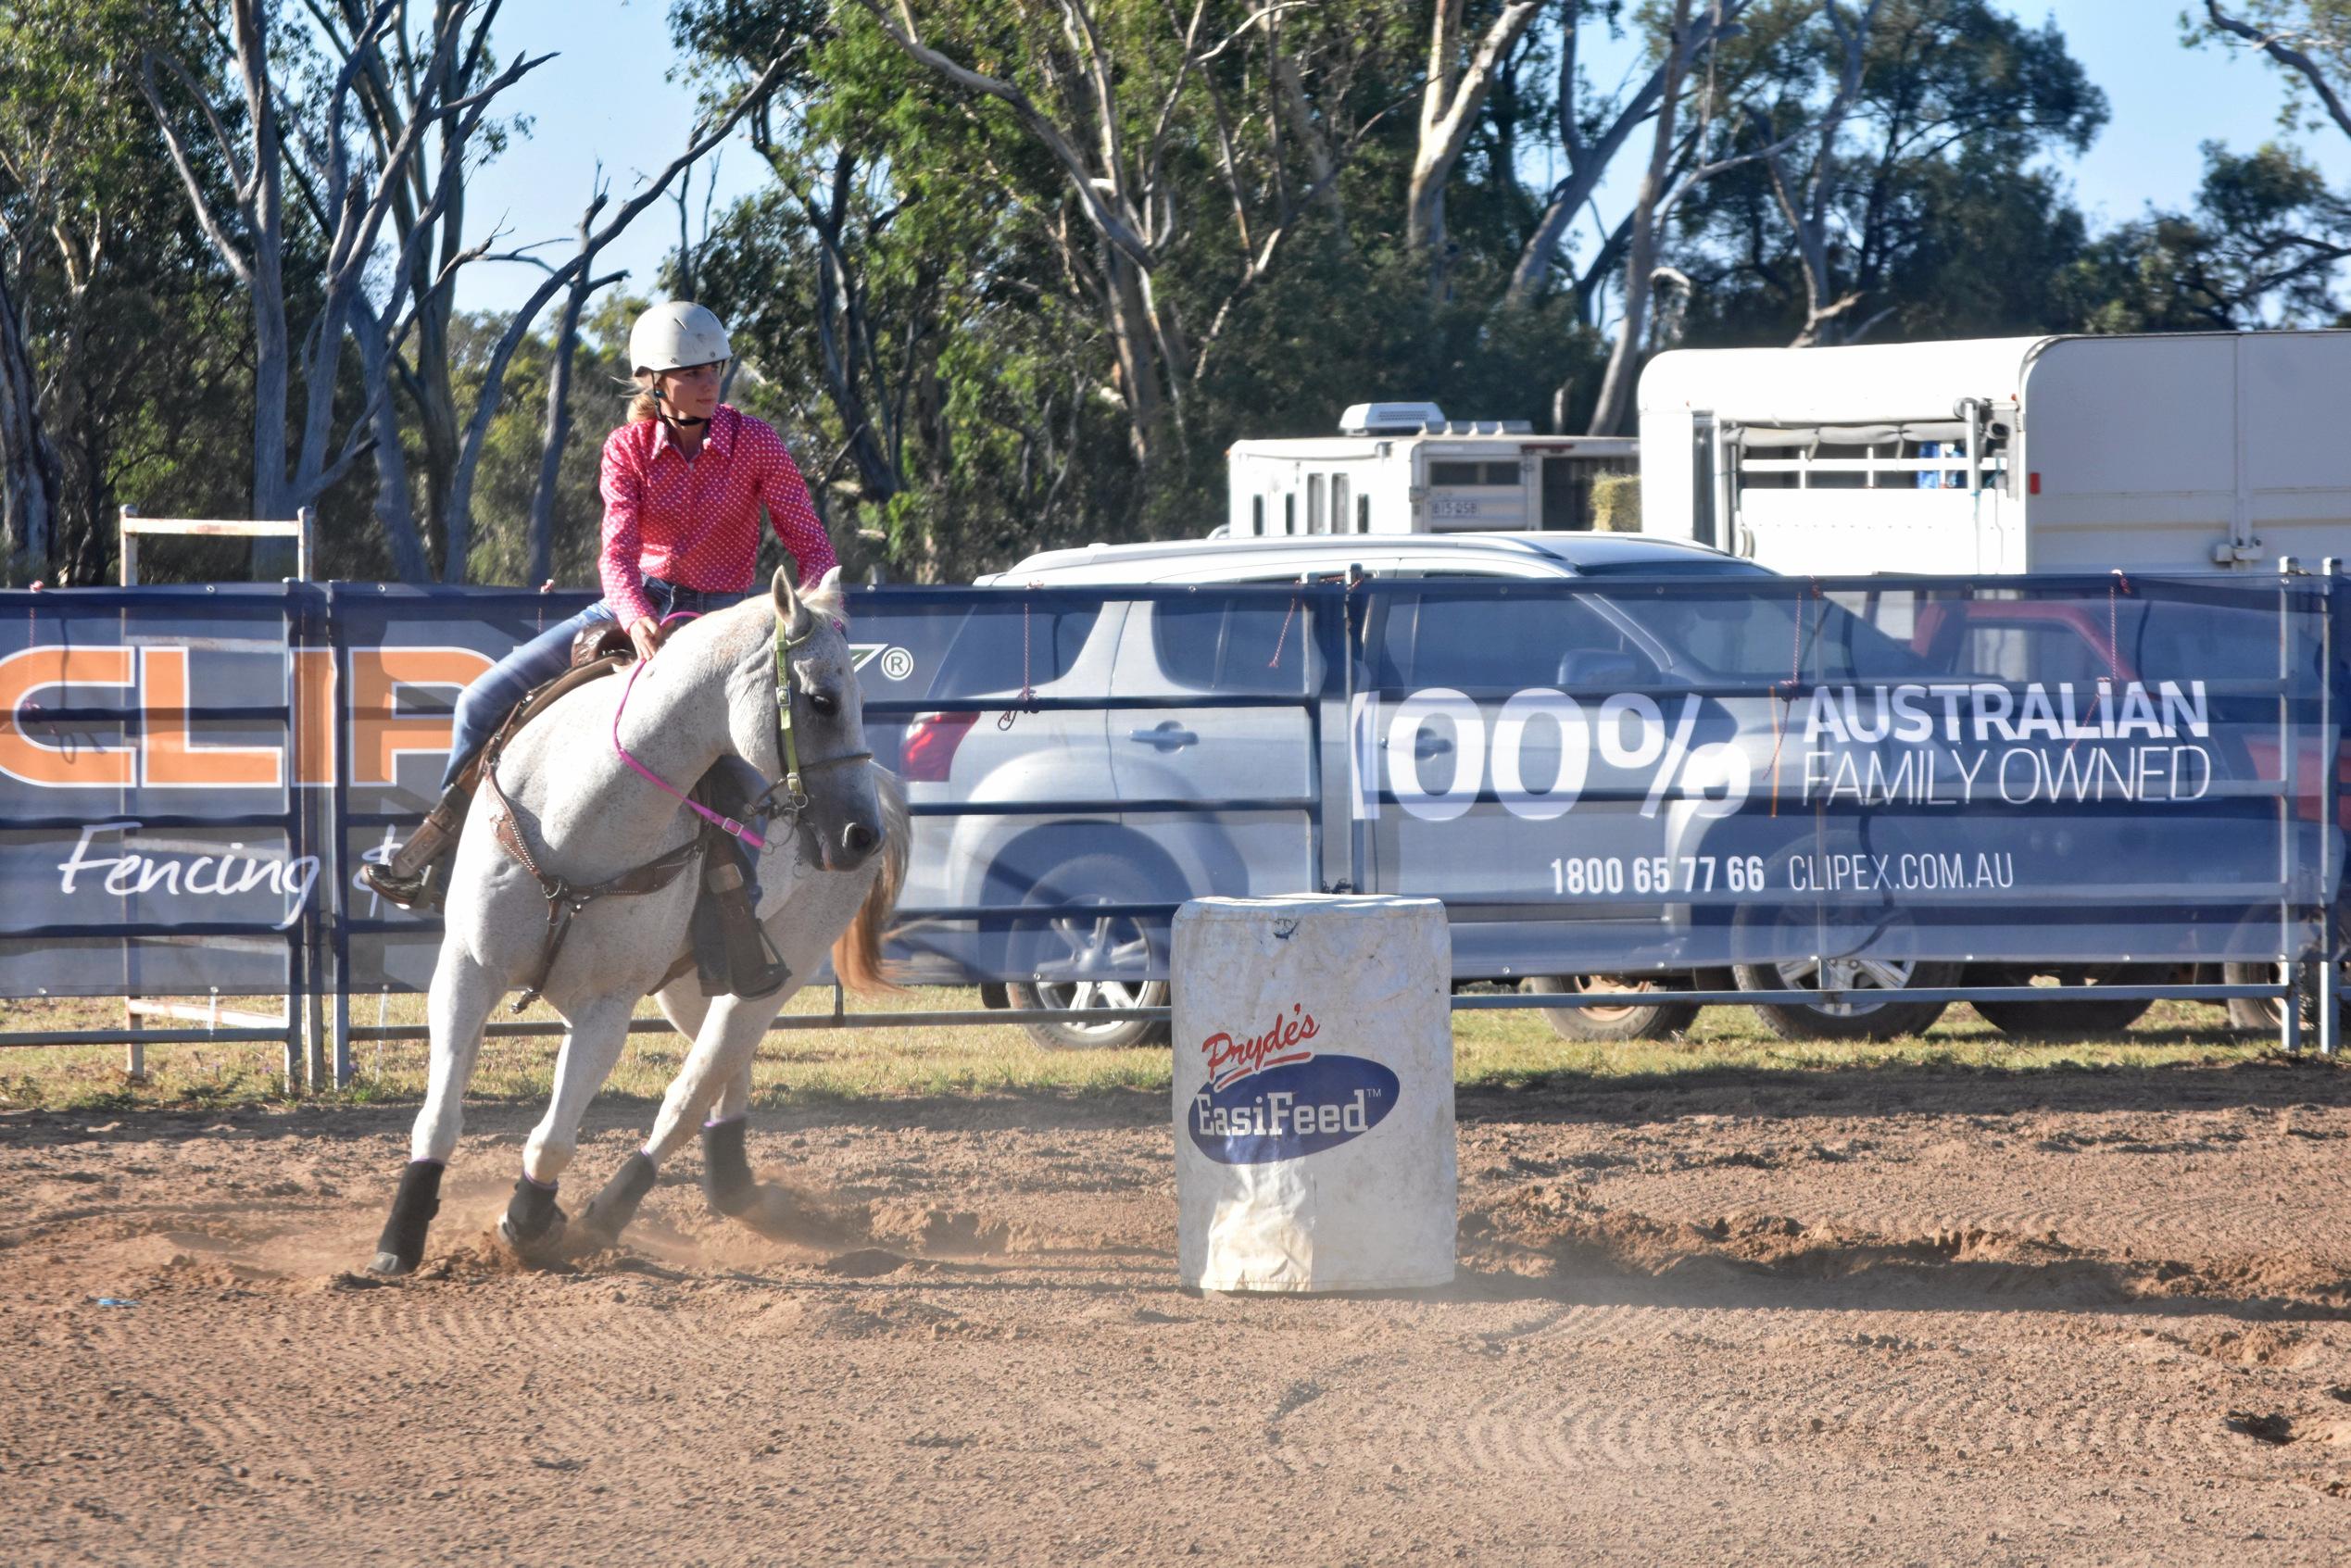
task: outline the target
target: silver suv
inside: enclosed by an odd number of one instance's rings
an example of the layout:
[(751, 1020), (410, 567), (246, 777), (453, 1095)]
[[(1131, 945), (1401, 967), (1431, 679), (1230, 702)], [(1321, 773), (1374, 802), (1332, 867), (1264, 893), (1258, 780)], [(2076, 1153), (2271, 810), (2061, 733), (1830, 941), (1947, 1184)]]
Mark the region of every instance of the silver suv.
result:
[[(1032, 618), (974, 618), (931, 689), (941, 707), (909, 722), (900, 762), (912, 800), (1005, 807), (1055, 800), (1143, 802), (1303, 799), (1314, 788), (1311, 723), (1303, 706), (1040, 709), (1003, 718), (1025, 685), (1042, 699), (1297, 694), (1303, 689), (1307, 636), (1278, 594), (1255, 605), (1156, 597), (1062, 615), (1043, 608)], [(1105, 972), (1143, 967), (1151, 926), (1129, 914), (1078, 915), (1083, 906), (1163, 903), (1200, 894), (1267, 894), (1324, 885), (1309, 817), (1302, 810), (1268, 809), (1214, 813), (987, 814), (926, 820), (914, 857), (904, 908), (1038, 907), (1039, 917), (1014, 932), (1008, 967), (1030, 977), (987, 989), (989, 1000), (1072, 1012), (1070, 1021), (1030, 1026), (1039, 1042), (1056, 1047), (1141, 1044), (1156, 1036), (1149, 1024), (1083, 1022), (1087, 1009), (1163, 1004), (1163, 981), (1096, 979)], [(1693, 544), (1647, 536), (1549, 533), (1223, 540), (1087, 547), (1040, 553), (978, 583), (1014, 587), (1286, 583), (1339, 577), (1352, 565), (1374, 576), (1551, 581), (1615, 576), (1773, 576), (1763, 568)], [(1565, 646), (1558, 677), (1571, 685), (1640, 677), (1674, 659), (1653, 635), (1577, 603), (1528, 598), (1503, 609), (1541, 616), (1546, 646)], [(1663, 998), (1663, 987), (1686, 987), (1686, 975), (1536, 977), (1534, 987), (1661, 988), (1655, 1007), (1553, 1010), (1553, 1025), (1579, 1038), (1632, 1038), (1685, 1028), (1697, 1009)], [(1392, 859), (1390, 885), (1440, 894), (1459, 891), (1412, 872), (1412, 847), (1390, 839), (1373, 850)], [(1448, 767), (1441, 733), (1418, 738), (1418, 759), (1433, 778)], [(1502, 663), (1524, 659), (1524, 647), (1504, 634), (1491, 644)], [(1588, 619), (1592, 635), (1578, 640), (1562, 623)]]

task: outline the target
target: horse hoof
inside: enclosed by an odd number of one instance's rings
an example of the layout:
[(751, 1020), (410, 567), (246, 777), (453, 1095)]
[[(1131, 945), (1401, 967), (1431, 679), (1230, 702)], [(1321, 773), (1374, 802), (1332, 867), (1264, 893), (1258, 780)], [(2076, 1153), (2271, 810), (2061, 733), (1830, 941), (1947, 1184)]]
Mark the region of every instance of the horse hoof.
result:
[(518, 1179), (509, 1206), (496, 1231), (501, 1242), (517, 1256), (527, 1260), (552, 1255), (558, 1248), (567, 1218), (556, 1203), (556, 1186), (535, 1183), (526, 1176)]
[(567, 1220), (558, 1210), (545, 1229), (534, 1236), (526, 1238), (518, 1234), (511, 1216), (502, 1216), (496, 1228), (496, 1235), (502, 1245), (518, 1259), (526, 1261), (541, 1261), (556, 1256), (561, 1250), (561, 1242), (567, 1229)]
[(398, 1277), (412, 1273), (417, 1265), (390, 1251), (379, 1251), (367, 1266), (367, 1273), (379, 1276)]
[(580, 1228), (586, 1236), (601, 1246), (613, 1246), (635, 1218), (641, 1202), (655, 1184), (658, 1168), (642, 1150), (634, 1153), (605, 1185), (583, 1213)]

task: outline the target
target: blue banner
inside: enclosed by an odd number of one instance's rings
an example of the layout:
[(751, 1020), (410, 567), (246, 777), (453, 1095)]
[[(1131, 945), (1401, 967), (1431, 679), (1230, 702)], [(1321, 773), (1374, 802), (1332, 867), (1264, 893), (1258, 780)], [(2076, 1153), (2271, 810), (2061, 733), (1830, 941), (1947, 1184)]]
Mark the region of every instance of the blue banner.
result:
[[(1874, 965), (2172, 965), (2308, 954), (2321, 940), (2342, 859), (2340, 667), (2325, 581), (2220, 575), (2192, 579), (1778, 579), (1757, 576), (1086, 589), (866, 589), (849, 602), (874, 750), (904, 779), (917, 828), (896, 950), (918, 980), (1088, 984), (1163, 978), (1172, 908), (1189, 897), (1347, 888), (1441, 897), (1451, 908), (1459, 977), (1701, 972), (1756, 964), (1804, 985)], [(503, 650), (579, 608), (586, 596), (339, 585), (0, 593), (0, 993), (277, 992), (309, 960), (354, 992), (423, 985), (438, 942), (435, 923), (378, 904), (354, 879), (427, 809), (446, 753), (453, 697)]]

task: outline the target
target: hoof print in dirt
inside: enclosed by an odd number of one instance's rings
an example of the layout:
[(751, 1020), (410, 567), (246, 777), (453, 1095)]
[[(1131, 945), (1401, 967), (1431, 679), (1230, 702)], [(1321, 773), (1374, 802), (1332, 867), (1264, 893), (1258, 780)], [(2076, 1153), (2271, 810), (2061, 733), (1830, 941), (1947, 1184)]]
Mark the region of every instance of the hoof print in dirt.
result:
[(2229, 1429), (2270, 1445), (2284, 1445), (2294, 1441), (2294, 1424), (2289, 1416), (2276, 1412), (2259, 1413), (2243, 1411), (2232, 1411), (2226, 1413), (2225, 1424)]
[(833, 1257), (817, 1265), (820, 1272), (844, 1278), (873, 1278), (893, 1273), (906, 1266), (908, 1259), (885, 1249), (869, 1248), (855, 1250)]

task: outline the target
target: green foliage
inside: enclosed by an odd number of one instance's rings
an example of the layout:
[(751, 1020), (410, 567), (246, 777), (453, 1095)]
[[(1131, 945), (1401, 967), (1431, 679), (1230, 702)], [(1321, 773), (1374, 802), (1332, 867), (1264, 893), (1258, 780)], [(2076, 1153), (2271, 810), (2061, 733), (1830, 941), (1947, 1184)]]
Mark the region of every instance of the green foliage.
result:
[[(221, 456), (245, 451), (250, 426), (250, 367), (237, 288), (200, 233), (136, 81), (142, 46), (175, 51), (197, 79), (220, 88), (227, 53), (203, 19), (133, 0), (26, 0), (0, 10), (0, 258), (25, 319), (44, 394), (41, 412), (64, 472), (57, 552), (47, 571), (79, 583), (110, 577), (118, 508), (128, 502), (154, 514), (245, 516), (249, 472)], [(196, 176), (217, 194), (224, 176), (192, 107), (182, 129), (198, 156)], [(192, 546), (181, 558), (233, 570), (240, 558), (233, 548)], [(224, 87), (213, 94), (233, 136), (239, 127)]]
[[(2083, 221), (2037, 160), (2086, 148), (2106, 119), (2106, 99), (2073, 58), (2054, 21), (2033, 30), (1983, 0), (1888, 0), (1867, 39), (1858, 94), (1835, 141), (1804, 163), (1783, 157), (1779, 176), (1792, 192), (1822, 182), (1829, 213), (1829, 297), (1857, 296), (1832, 336), (1892, 341), (2071, 330), (2079, 311), (2062, 283), (2086, 240)], [(1682, 266), (1697, 282), (1684, 329), (1689, 340), (1714, 345), (1787, 344), (1804, 329), (1808, 305), (1803, 264), (1782, 216), (1783, 192), (1768, 163), (1755, 160), (1715, 179), (1682, 212)], [(1726, 57), (1769, 86), (1771, 136), (1785, 136), (1817, 119), (1835, 89), (1842, 51), (1813, 6), (1775, 6)], [(1754, 149), (1766, 137), (1759, 123), (1725, 124), (1720, 157)]]
[(2351, 252), (2351, 205), (2329, 191), (2318, 170), (2294, 150), (2269, 144), (2246, 156), (2206, 143), (2205, 176), (2191, 211), (2183, 213), (2155, 212), (2102, 238), (2086, 251), (2077, 268), (2077, 290), (2089, 303), (2087, 325), (2099, 332), (2205, 331), (2338, 324), (2344, 309), (2336, 291), (2339, 262)]
[[(1530, 307), (1506, 292), (1560, 169), (1561, 23), (1634, 34), (1653, 59), (1668, 6), (1599, 0), (1551, 12), (1502, 61), (1447, 187), (1441, 258), (1403, 244), (1434, 0), (1280, 7), (1227, 0), (1172, 7), (1158, 0), (1090, 0), (1092, 40), (1054, 4), (910, 0), (924, 42), (1008, 83), (1063, 127), (1094, 179), (1080, 182), (1014, 106), (960, 88), (908, 55), (859, 0), (676, 0), (671, 17), (684, 68), (716, 106), (785, 51), (784, 87), (746, 122), (771, 175), (661, 281), (720, 309), (739, 345), (732, 399), (786, 433), (853, 577), (956, 581), (1056, 544), (1203, 533), (1224, 515), (1224, 450), (1237, 438), (1326, 433), (1350, 402), (1426, 396), (1456, 414), (1581, 430), (1596, 395), (1624, 262), (1579, 220)], [(1756, 0), (1736, 38), (1692, 73), (1683, 165), (1779, 147), (1702, 183), (1667, 220), (1661, 258), (1684, 279), (1652, 315), (1656, 345), (1786, 344), (1831, 303), (1825, 340), (1890, 341), (2054, 331), (2201, 330), (2335, 321), (2351, 207), (2289, 144), (2239, 153), (2210, 145), (2196, 199), (2093, 237), (2068, 197), (2064, 168), (2104, 125), (2106, 105), (2057, 30), (1996, 0), (1884, 0), (1867, 40), (1858, 95), (1824, 136), (1842, 56), (1819, 0)], [(0, 257), (20, 307), (65, 485), (60, 563), (84, 583), (107, 573), (116, 508), (245, 516), (251, 491), (252, 327), (247, 303), (199, 230), (136, 82), (145, 47), (182, 59), (236, 144), (243, 113), (217, 8), (134, 0), (23, 0), (0, 13)], [(471, 580), (514, 581), (525, 573), (557, 327), (552, 309), (521, 346), (475, 478)], [(619, 350), (640, 298), (606, 295), (585, 321), (553, 502), (555, 578), (593, 583), (600, 442), (622, 415)], [(436, 552), (449, 453), (428, 439), (416, 388), (444, 374), (461, 426), (506, 320), (462, 317), (399, 345), (413, 377), (398, 399), (409, 504)], [(2330, 124), (2322, 83), (2351, 76), (2351, 0), (2251, 0), (2231, 12), (2291, 41), (2311, 68), (2269, 56), (2294, 126)], [(321, 499), (322, 568), (340, 576), (391, 572), (367, 461)], [(288, 193), (288, 312), (298, 328), (316, 315), (321, 260), (315, 221)], [(234, 220), (222, 157), (195, 102), (166, 93), (213, 209)], [(289, 7), (276, 10), (284, 76), (314, 89), (332, 62)], [(1588, 82), (1588, 51), (1568, 112), (1589, 145), (1628, 89)], [(242, 546), (158, 554), (163, 573), (241, 576)], [(1083, 192), (1115, 201), (1149, 255), (1140, 261), (1102, 238)], [(1790, 216), (1820, 189), (1818, 279)], [(337, 424), (365, 404), (354, 352), (338, 368)], [(1502, 0), (1467, 0), (1464, 54), (1499, 13)], [(2187, 34), (2251, 52), (2194, 10)], [(1645, 125), (1626, 139), (1620, 174), (1647, 156)], [(500, 34), (498, 55), (554, 42)]]

